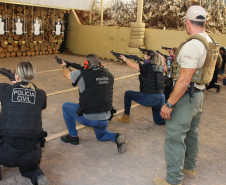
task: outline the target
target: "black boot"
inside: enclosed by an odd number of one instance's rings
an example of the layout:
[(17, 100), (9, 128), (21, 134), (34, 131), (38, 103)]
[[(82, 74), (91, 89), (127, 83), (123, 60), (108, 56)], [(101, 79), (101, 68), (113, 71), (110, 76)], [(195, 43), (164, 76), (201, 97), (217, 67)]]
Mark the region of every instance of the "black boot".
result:
[(61, 140), (66, 143), (70, 143), (74, 145), (78, 145), (79, 143), (79, 137), (73, 137), (68, 134), (67, 135), (61, 136)]
[(216, 92), (220, 92), (220, 86), (221, 88), (220, 84), (217, 84), (217, 88), (216, 86), (217, 90)]

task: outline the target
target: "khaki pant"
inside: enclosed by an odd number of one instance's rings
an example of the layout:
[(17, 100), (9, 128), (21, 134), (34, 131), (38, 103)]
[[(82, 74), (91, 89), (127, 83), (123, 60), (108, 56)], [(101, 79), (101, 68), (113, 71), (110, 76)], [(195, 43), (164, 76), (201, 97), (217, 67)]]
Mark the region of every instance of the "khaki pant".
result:
[(204, 95), (202, 91), (194, 93), (194, 98), (190, 98), (187, 92), (176, 104), (172, 112), (171, 116), (171, 120), (166, 121), (165, 146), (165, 157), (167, 165), (167, 175), (166, 179), (168, 183), (173, 184), (178, 184), (182, 181), (184, 176), (182, 170), (183, 168), (193, 170), (196, 166), (196, 159), (198, 152), (198, 124), (199, 124), (202, 112), (202, 107)]

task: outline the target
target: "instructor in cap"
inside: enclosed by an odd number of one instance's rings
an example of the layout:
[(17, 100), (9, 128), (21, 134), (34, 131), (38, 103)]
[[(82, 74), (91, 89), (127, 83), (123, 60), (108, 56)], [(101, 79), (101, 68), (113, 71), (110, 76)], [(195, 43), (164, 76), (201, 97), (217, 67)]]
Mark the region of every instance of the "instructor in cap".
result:
[(164, 145), (165, 152), (165, 156), (167, 167), (167, 174), (166, 178), (154, 178), (154, 185), (181, 185), (185, 173), (190, 179), (195, 177), (196, 160), (198, 152), (198, 127), (202, 113), (202, 107), (204, 95), (203, 92), (205, 85), (211, 81), (218, 56), (218, 49), (217, 45), (212, 38), (209, 37), (205, 31), (206, 17), (206, 11), (200, 6), (195, 5), (189, 8), (186, 15), (186, 31), (190, 36), (187, 41), (181, 44), (176, 53), (174, 61), (172, 65), (172, 75), (174, 83), (174, 90), (166, 103), (161, 110), (161, 116), (166, 119), (165, 146)]

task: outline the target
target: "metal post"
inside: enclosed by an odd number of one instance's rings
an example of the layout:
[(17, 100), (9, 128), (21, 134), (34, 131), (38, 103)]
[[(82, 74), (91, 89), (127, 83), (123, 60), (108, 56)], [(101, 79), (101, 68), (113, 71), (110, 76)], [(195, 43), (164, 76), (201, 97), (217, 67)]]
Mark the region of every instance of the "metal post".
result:
[(91, 25), (92, 19), (92, 10), (90, 10), (89, 15), (89, 25)]
[(104, 0), (101, 0), (101, 26), (103, 26), (103, 6)]
[(138, 0), (137, 13), (137, 23), (142, 23), (142, 19), (143, 9), (143, 0)]
[(92, 13), (94, 6), (96, 2), (95, 0), (94, 0), (90, 11), (89, 18), (89, 26), (91, 24), (92, 20)]

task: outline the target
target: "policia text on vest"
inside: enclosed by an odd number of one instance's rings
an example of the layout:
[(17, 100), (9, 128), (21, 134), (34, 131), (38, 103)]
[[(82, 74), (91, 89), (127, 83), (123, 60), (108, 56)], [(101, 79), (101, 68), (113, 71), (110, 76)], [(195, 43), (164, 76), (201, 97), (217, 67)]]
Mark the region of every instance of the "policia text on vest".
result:
[(14, 88), (12, 92), (12, 102), (16, 102), (25, 103), (35, 104), (36, 95), (36, 91), (34, 90), (28, 89), (18, 88)]

